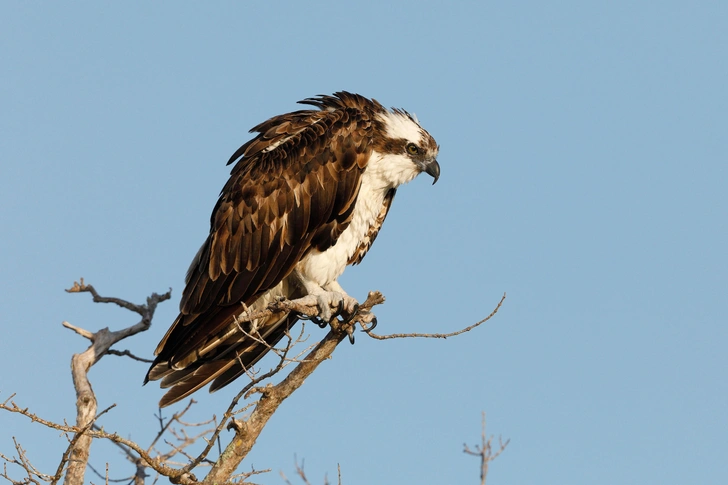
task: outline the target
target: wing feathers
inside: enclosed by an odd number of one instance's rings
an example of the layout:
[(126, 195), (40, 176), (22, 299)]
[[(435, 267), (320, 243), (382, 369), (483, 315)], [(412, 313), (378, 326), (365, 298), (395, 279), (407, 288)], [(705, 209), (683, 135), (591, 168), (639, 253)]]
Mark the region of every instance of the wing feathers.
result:
[[(259, 134), (235, 151), (228, 164), (235, 163), (211, 217), (210, 234), (190, 267), (180, 306), (181, 313), (158, 347), (156, 360), (147, 376), (150, 380), (160, 378), (173, 388), (163, 402), (172, 403), (214, 380), (214, 389), (224, 386), (243, 372), (230, 349), (251, 344), (239, 335), (235, 336), (244, 344), (215, 343), (230, 327), (241, 303), (251, 305), (266, 292), (283, 281), (301, 259), (312, 247), (322, 251), (331, 247), (349, 224), (361, 181), (361, 175), (371, 152), (369, 138), (377, 123), (376, 114), (384, 109), (380, 104), (357, 95), (344, 92), (308, 99), (301, 102), (318, 107), (323, 111), (303, 110), (271, 118), (251, 129)], [(276, 342), (283, 335), (281, 322), (296, 323), (293, 316), (265, 323), (271, 327), (266, 330)], [(218, 345), (228, 349), (228, 355), (213, 350), (199, 356), (197, 348), (211, 349)], [(266, 349), (255, 350), (262, 356)]]

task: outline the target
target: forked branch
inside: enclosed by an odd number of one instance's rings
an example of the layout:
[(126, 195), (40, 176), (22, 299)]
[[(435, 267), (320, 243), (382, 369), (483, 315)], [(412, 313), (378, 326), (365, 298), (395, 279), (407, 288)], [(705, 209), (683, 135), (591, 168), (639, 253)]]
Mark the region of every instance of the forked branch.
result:
[(72, 375), (77, 398), (76, 433), (60, 462), (56, 476), (59, 477), (67, 464), (64, 485), (83, 485), (85, 471), (87, 466), (92, 438), (88, 432), (96, 418), (97, 402), (88, 375), (90, 368), (110, 351), (112, 346), (121, 340), (149, 329), (157, 304), (171, 298), (171, 290), (161, 295), (154, 293), (148, 298), (146, 305), (137, 305), (118, 298), (100, 296), (92, 286), (85, 284), (82, 278), (66, 292), (74, 293), (87, 292), (92, 294), (94, 302), (112, 303), (141, 315), (142, 319), (136, 324), (118, 331), (110, 331), (107, 327), (93, 333), (64, 321), (63, 325), (91, 341), (91, 345), (85, 352), (72, 355)]
[[(247, 393), (258, 392), (262, 395), (248, 419), (244, 421), (234, 420), (235, 436), (205, 479), (205, 483), (221, 483), (226, 482), (252, 448), (267, 422), (283, 401), (302, 385), (306, 378), (311, 375), (321, 362), (329, 358), (339, 343), (348, 336), (354, 326), (361, 321), (358, 314), (351, 320), (345, 323), (335, 319), (331, 323), (331, 329), (325, 337), (281, 382), (274, 386), (270, 384), (263, 388), (254, 388)], [(384, 302), (384, 297), (378, 292), (370, 292), (367, 298), (359, 307), (362, 318), (366, 320), (373, 306)], [(311, 316), (318, 316), (318, 308), (311, 310)]]
[[(94, 288), (81, 281), (66, 291), (91, 293), (95, 302), (112, 303), (141, 315), (142, 319), (135, 325), (112, 333), (107, 327), (94, 333), (63, 321), (63, 325), (91, 341), (90, 347), (83, 353), (74, 355), (72, 361), (73, 379), (77, 394), (77, 419), (74, 426), (49, 422), (18, 406), (9, 398), (0, 405), (0, 409), (25, 415), (34, 421), (67, 434), (70, 443), (59, 464), (55, 476), (43, 475), (33, 468), (20, 445), (16, 443), (18, 457), (12, 459), (2, 456), (9, 463), (24, 467), (28, 476), (20, 481), (12, 481), (5, 472), (0, 475), (17, 484), (50, 482), (54, 485), (60, 480), (65, 469), (65, 485), (82, 484), (92, 438), (107, 439), (119, 445), (137, 468), (135, 483), (142, 483), (145, 475), (144, 468), (151, 468), (174, 483), (189, 485), (199, 483), (192, 471), (203, 462), (212, 463), (207, 457), (224, 429), (234, 429), (235, 436), (213, 465), (203, 483), (224, 483), (263, 472), (254, 470), (240, 475), (233, 474), (251, 449), (268, 421), (283, 401), (302, 385), (323, 360), (330, 358), (335, 349), (347, 336), (351, 339), (357, 322), (371, 337), (379, 340), (404, 337), (448, 338), (471, 330), (492, 318), (499, 310), (505, 298), (505, 293), (491, 314), (479, 322), (455, 332), (444, 334), (396, 334), (380, 336), (372, 333), (373, 307), (385, 301), (380, 292), (371, 292), (353, 317), (346, 321), (335, 318), (330, 323), (330, 331), (305, 357), (300, 358), (307, 349), (292, 358), (287, 357), (292, 347), (301, 342), (303, 334), (295, 339), (287, 333), (288, 343), (283, 349), (272, 349), (279, 358), (277, 366), (260, 376), (249, 370), (250, 381), (232, 401), (221, 419), (212, 430), (189, 436), (184, 432), (176, 437), (181, 444), (172, 445), (172, 452), (163, 454), (156, 451), (155, 444), (168, 429), (172, 420), (184, 425), (179, 419), (186, 410), (176, 414), (165, 424), (160, 416), (160, 432), (150, 447), (146, 449), (132, 441), (94, 426), (97, 409), (96, 399), (87, 375), (91, 367), (106, 354), (127, 356), (140, 361), (147, 361), (128, 352), (111, 349), (118, 341), (149, 329), (157, 304), (170, 298), (170, 292), (160, 295), (152, 294), (145, 305), (137, 305), (118, 298), (100, 296)], [(274, 302), (267, 308), (257, 311), (245, 311), (238, 318), (243, 322), (265, 317), (271, 313), (285, 311), (300, 313), (301, 317), (314, 319), (320, 315), (317, 298), (305, 297), (295, 300), (283, 300)], [(474, 451), (466, 447), (465, 452), (483, 457), (484, 474), (487, 471), (487, 463), (498, 455), (508, 442), (495, 454), (491, 453), (490, 442), (483, 433), (483, 444)], [(194, 459), (181, 450), (200, 437), (208, 443), (202, 452)], [(260, 384), (291, 364), (295, 364), (293, 370), (277, 384), (269, 384), (259, 388)], [(171, 459), (176, 453), (190, 460), (181, 468), (170, 467)], [(255, 394), (261, 397), (238, 410), (239, 402)], [(251, 408), (251, 413), (243, 420), (234, 417)]]
[(481, 481), (481, 485), (485, 485), (487, 476), (489, 463), (497, 458), (505, 449), (511, 440), (509, 439), (503, 442), (500, 436), (499, 439), (499, 449), (493, 453), (492, 444), (493, 436), (487, 437), (486, 434), (486, 415), (484, 411), (482, 414), (482, 422), (481, 443), (480, 445), (476, 445), (474, 449), (469, 448), (467, 444), (464, 444), (464, 453), (474, 456), (480, 457), (481, 461), (481, 470), (480, 475)]

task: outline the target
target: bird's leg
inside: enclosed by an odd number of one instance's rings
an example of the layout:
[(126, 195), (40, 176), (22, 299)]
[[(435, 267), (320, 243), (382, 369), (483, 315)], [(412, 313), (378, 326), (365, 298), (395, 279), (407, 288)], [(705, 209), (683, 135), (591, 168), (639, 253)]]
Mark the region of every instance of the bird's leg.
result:
[[(358, 320), (362, 326), (362, 331), (369, 332), (373, 330), (377, 325), (377, 317), (369, 310), (364, 310), (360, 311), (358, 302), (354, 299), (348, 296), (341, 286), (335, 281), (325, 288), (341, 293), (351, 300), (351, 301), (345, 304), (344, 312), (339, 312), (343, 319), (341, 323), (349, 323), (353, 318), (358, 316)], [(349, 337), (351, 342), (353, 343), (353, 333), (349, 333)], [(365, 325), (368, 325), (365, 329)]]
[[(376, 317), (370, 310), (360, 311), (360, 306), (356, 299), (349, 296), (337, 281), (321, 286), (312, 281), (301, 278), (301, 283), (307, 294), (316, 297), (319, 313), (318, 317), (307, 317), (323, 329), (338, 316), (342, 317), (339, 323), (348, 324), (356, 317), (362, 325), (364, 331), (372, 331), (377, 323)], [(353, 326), (346, 326), (350, 342), (354, 343)]]
[[(321, 324), (326, 325), (335, 317), (341, 315), (345, 319), (351, 319), (358, 309), (359, 304), (355, 299), (349, 296), (337, 282), (330, 283), (323, 287), (311, 281), (302, 281), (307, 293), (316, 297), (319, 310), (319, 317)], [(314, 320), (316, 323), (320, 322)]]
[[(324, 287), (332, 297), (334, 301), (338, 301), (337, 311), (331, 316), (341, 316), (344, 323), (350, 322), (356, 315), (359, 309), (359, 304), (356, 299), (348, 295), (337, 281), (333, 281)], [(327, 321), (331, 321), (330, 317)]]

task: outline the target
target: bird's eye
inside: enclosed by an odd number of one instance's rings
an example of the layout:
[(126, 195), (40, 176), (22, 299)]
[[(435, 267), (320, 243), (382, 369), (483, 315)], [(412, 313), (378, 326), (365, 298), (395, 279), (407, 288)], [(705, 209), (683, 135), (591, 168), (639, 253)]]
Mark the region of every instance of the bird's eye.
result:
[(412, 155), (415, 155), (419, 153), (419, 149), (415, 144), (411, 143), (409, 143), (406, 147), (407, 152)]

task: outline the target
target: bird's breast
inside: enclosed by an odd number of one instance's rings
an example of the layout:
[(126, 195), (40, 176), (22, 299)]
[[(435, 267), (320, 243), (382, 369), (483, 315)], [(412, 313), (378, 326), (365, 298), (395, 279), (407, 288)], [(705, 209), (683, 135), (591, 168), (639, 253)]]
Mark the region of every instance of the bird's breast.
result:
[(390, 188), (385, 186), (365, 172), (362, 176), (361, 186), (352, 215), (350, 224), (341, 234), (334, 245), (324, 251), (312, 251), (303, 258), (296, 268), (302, 277), (323, 287), (336, 280), (341, 276), (355, 253), (366, 239), (372, 227), (379, 223), (378, 218), (383, 208), (385, 197)]

